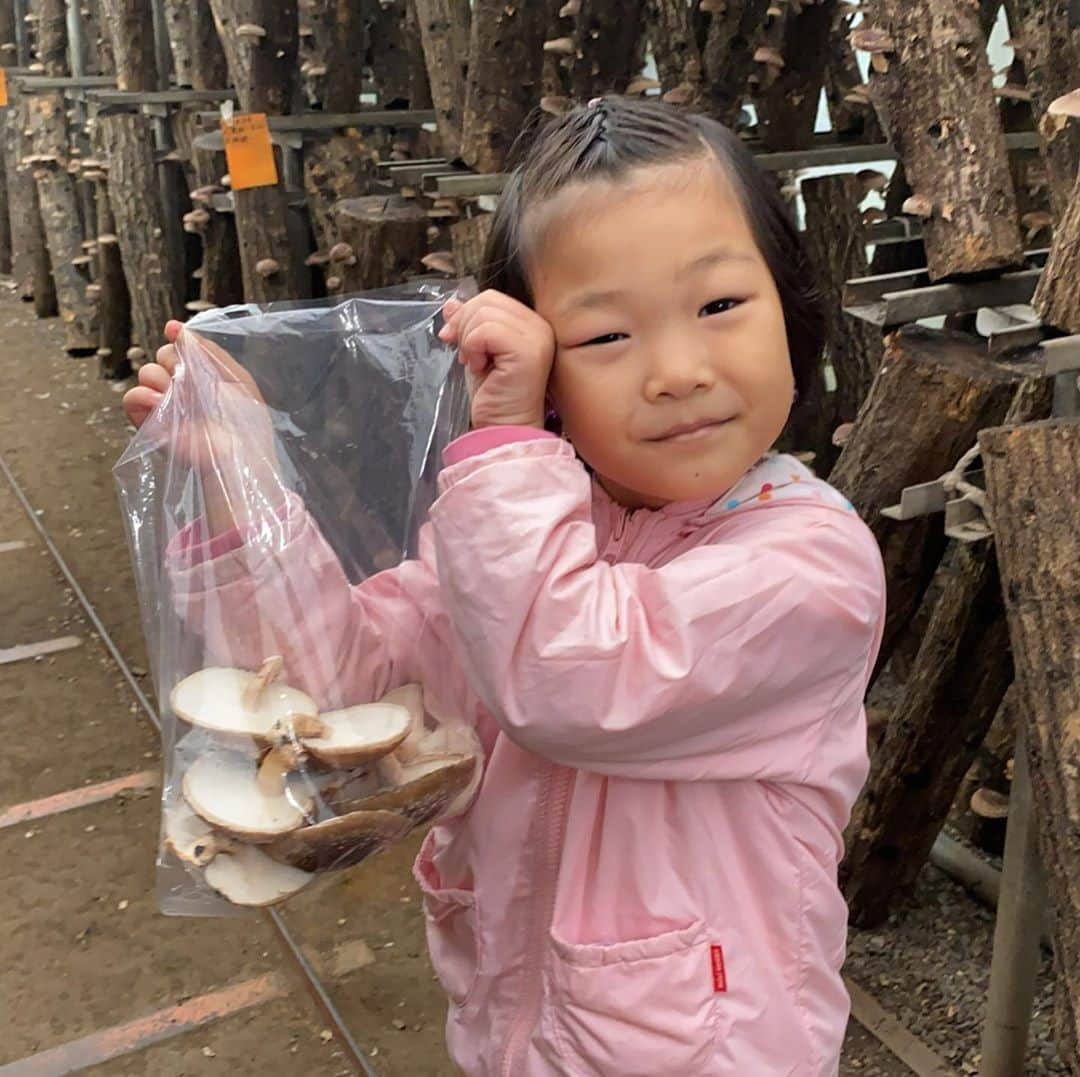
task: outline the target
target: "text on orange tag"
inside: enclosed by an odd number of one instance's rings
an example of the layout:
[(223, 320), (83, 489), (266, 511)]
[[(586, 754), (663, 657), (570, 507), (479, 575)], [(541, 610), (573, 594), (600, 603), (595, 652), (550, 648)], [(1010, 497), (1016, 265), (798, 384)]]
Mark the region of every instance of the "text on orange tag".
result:
[(237, 113), (229, 120), (222, 119), (221, 124), (228, 168), (233, 190), (239, 190), (262, 186), (273, 186), (278, 183), (278, 177), (266, 114), (260, 113)]

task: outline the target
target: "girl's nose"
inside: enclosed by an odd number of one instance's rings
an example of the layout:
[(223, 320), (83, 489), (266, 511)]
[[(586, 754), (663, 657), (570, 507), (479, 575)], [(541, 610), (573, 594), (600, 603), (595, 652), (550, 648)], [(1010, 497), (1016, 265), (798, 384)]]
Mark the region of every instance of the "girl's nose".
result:
[(684, 334), (681, 339), (669, 337), (666, 341), (657, 341), (654, 352), (650, 357), (649, 367), (644, 388), (645, 396), (651, 403), (663, 399), (683, 399), (697, 392), (707, 390), (715, 386), (716, 378), (708, 351), (700, 341), (688, 340)]

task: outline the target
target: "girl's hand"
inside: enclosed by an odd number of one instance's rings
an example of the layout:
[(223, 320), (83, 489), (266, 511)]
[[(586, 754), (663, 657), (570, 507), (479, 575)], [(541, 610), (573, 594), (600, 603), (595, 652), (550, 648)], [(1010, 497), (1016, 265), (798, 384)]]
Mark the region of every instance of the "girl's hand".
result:
[(547, 385), (555, 353), (555, 338), (551, 326), (532, 309), (500, 292), (488, 289), (464, 303), (452, 298), (442, 309), (446, 323), (439, 335), (442, 340), (459, 346), (459, 361), (466, 366), (472, 395), (472, 423), (475, 428), (500, 425), (544, 426)]
[(192, 338), (187, 347), (191, 363), (205, 363), (213, 367), (215, 421), (176, 415), (175, 436), (168, 449), (185, 466), (199, 472), (212, 534), (224, 531), (240, 521), (282, 502), (286, 492), (279, 472), (271, 415), (253, 378), (236, 360), (214, 342), (183, 328), (179, 321), (169, 321), (165, 328), (166, 345), (157, 350), (156, 361), (142, 366), (138, 373), (139, 385), (125, 393), (122, 407), (133, 426), (140, 428), (164, 397), (177, 373), (179, 358), (175, 342), (182, 331)]

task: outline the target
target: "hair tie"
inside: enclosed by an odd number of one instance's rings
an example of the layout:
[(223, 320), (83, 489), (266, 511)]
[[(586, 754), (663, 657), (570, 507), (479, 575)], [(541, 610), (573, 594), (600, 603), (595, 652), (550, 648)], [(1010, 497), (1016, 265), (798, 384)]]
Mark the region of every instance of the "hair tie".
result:
[(587, 108), (595, 108), (603, 103), (603, 96), (598, 96), (590, 99), (587, 103)]

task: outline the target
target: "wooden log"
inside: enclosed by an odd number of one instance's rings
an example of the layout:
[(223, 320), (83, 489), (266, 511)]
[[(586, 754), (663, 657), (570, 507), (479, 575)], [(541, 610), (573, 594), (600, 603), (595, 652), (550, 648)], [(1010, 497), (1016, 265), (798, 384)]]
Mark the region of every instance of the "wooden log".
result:
[(950, 828), (979, 848), (998, 857), (1003, 851), (1006, 819), (977, 814), (972, 808), (972, 797), (981, 790), (1007, 797), (1010, 790), (1010, 763), (1013, 757), (1020, 703), (1018, 683), (1014, 680), (1006, 691), (988, 730), (957, 790), (950, 812), (948, 821)]
[(176, 275), (171, 266), (154, 153), (154, 135), (150, 119), (138, 112), (98, 117), (96, 128), (99, 150), (108, 164), (109, 194), (115, 219), (123, 265), (131, 299), (132, 325), (131, 359), (136, 368), (156, 351), (166, 321), (182, 315), (182, 302), (176, 286)]
[[(131, 302), (132, 322), (130, 360), (137, 367), (155, 353), (166, 321), (182, 314), (182, 304), (177, 285), (179, 273), (170, 260), (169, 224), (165, 217), (155, 156), (155, 134), (149, 117), (134, 111), (97, 116), (94, 129), (95, 148), (108, 168), (108, 188)], [(119, 89), (132, 91), (156, 91), (158, 80), (152, 20), (140, 0), (101, 0), (111, 36)]]
[(80, 217), (81, 211), (75, 178), (69, 171), (68, 137), (64, 98), (60, 92), (31, 95), (27, 99), (27, 115), (30, 131), (31, 163), (52, 270), (60, 317), (64, 327), (66, 351), (74, 356), (92, 354), (98, 347), (97, 303), (87, 291), (90, 279), (82, 245), (84, 234)]
[(30, 11), (36, 18), (36, 51), (38, 63), (42, 64), (42, 74), (51, 77), (61, 77), (71, 74), (68, 63), (68, 40), (66, 20), (66, 6), (63, 0), (31, 0)]
[(833, 24), (837, 9), (837, 0), (820, 0), (816, 4), (794, 8), (786, 14), (781, 55), (784, 65), (777, 76), (755, 96), (758, 118), (758, 131), (766, 150), (776, 151), (808, 148), (812, 144), (821, 91), (830, 54)]
[(460, 151), (465, 99), (465, 75), (468, 61), (470, 34), (470, 0), (414, 0), (421, 41), (443, 154), (449, 158), (456, 158)]
[(465, 163), (478, 172), (500, 172), (505, 166), (513, 142), (540, 99), (543, 45), (551, 8), (550, 1), (513, 5), (501, 0), (475, 0), (473, 5), (460, 153)]
[(13, 86), (9, 91), (9, 106), (10, 122), (6, 125), (4, 146), (13, 257), (12, 271), (17, 293), (24, 301), (33, 301), (36, 317), (55, 317), (59, 310), (41, 215), (37, 187), (30, 165), (22, 163), (30, 156), (29, 141), (25, 133), (28, 129), (27, 98), (20, 96)]
[(873, 66), (869, 91), (886, 130), (904, 166), (920, 212), (931, 280), (1017, 265), (1022, 261), (1023, 250), (1000, 118), (996, 106), (977, 4), (938, 4), (928, 0), (880, 0), (875, 26), (860, 25), (854, 32), (854, 44), (871, 51)]
[[(1032, 303), (1044, 323), (1071, 334), (1080, 333), (1080, 289), (1076, 286), (1080, 277), (1080, 174), (1078, 172), (1070, 202), (1056, 229), (1050, 255), (1039, 280)], [(1072, 120), (1073, 124), (1080, 129), (1080, 120)]]
[(368, 193), (375, 171), (378, 155), (361, 134), (355, 131), (341, 134), (315, 135), (305, 140), (304, 177), (313, 230), (319, 251), (325, 255), (340, 241), (334, 210), (335, 206), (343, 200), (362, 197)]
[(878, 671), (890, 657), (900, 631), (913, 615), (933, 575), (945, 545), (940, 519), (924, 518), (899, 522), (881, 515), (882, 508), (897, 503), (905, 486), (931, 481), (948, 471), (973, 443), (978, 430), (1001, 421), (1021, 381), (1037, 372), (1031, 364), (988, 361), (983, 341), (961, 333), (909, 325), (886, 337), (882, 363), (829, 480), (850, 499), (881, 545), (888, 581), (888, 609)]
[(367, 32), (361, 5), (344, 0), (300, 0), (300, 19), (310, 34), (308, 40), (311, 46), (300, 69), (300, 75), (311, 85), (310, 99), (327, 111), (343, 113), (356, 111), (359, 107)]
[(642, 32), (646, 0), (629, 0), (625, 3), (613, 3), (609, 0), (581, 0), (576, 16), (569, 70), (570, 94), (580, 102), (605, 93), (624, 93), (630, 81), (639, 74), (644, 64), (644, 40)]
[(409, 65), (409, 102), (412, 109), (431, 109), (433, 105), (432, 93), (427, 68), (417, 10), (417, 0), (406, 0), (406, 8), (404, 33)]
[[(75, 179), (67, 169), (71, 160), (65, 98), (58, 92), (27, 95), (26, 106), (29, 158), (38, 193), (38, 201), (50, 259), (59, 313), (64, 329), (66, 350), (73, 355), (89, 354), (96, 350), (98, 333), (96, 304), (86, 290), (90, 282), (88, 270), (82, 263), (84, 257), (80, 202)], [(38, 59), (48, 77), (68, 76), (66, 10), (63, 0), (34, 0), (31, 11), (36, 17)]]
[(858, 101), (850, 100), (850, 95), (866, 89), (850, 39), (850, 35), (856, 11), (841, 12), (834, 22), (829, 44), (829, 56), (825, 73), (825, 92), (833, 130), (840, 139), (876, 144), (886, 141), (880, 122), (868, 96)]
[(979, 547), (956, 542), (940, 564), (936, 579), (940, 595), (905, 687), (902, 702), (892, 714), (875, 756), (868, 780), (853, 811), (846, 842), (847, 855), (840, 873), (853, 924), (873, 926), (883, 922), (895, 900), (911, 888), (947, 816), (957, 789), (984, 738), (1012, 677), (999, 581), (993, 554)]
[[(289, 112), (295, 80), (298, 33), (296, 0), (210, 0), (231, 76), (243, 111), (281, 115)], [(234, 191), (234, 209), (245, 296), (250, 301), (261, 303), (303, 296), (302, 252), (296, 250), (290, 236), (287, 201), (282, 180), (284, 169), (280, 152), (276, 152), (279, 184)]]
[(699, 109), (732, 127), (749, 92), (748, 80), (758, 67), (753, 57), (771, 27), (774, 31), (779, 19), (767, 15), (771, 0), (733, 0), (722, 5), (712, 5), (709, 12), (694, 12), (679, 0), (649, 0), (645, 8), (648, 32), (665, 100)]
[(195, 104), (177, 109), (173, 115), (173, 134), (186, 159), (190, 178), (189, 194), (194, 216), (188, 216), (184, 223), (185, 232), (197, 237), (202, 253), (191, 270), (199, 273), (198, 298), (200, 302), (220, 306), (243, 302), (244, 293), (236, 225), (234, 214), (214, 210), (213, 197), (228, 190), (220, 181), (228, 171), (224, 151), (198, 148), (193, 140), (198, 132), (197, 116), (203, 106)]
[(110, 36), (118, 88), (132, 91), (157, 89), (157, 76), (153, 24), (147, 5), (139, 0), (100, 0), (102, 13)]
[(107, 75), (115, 73), (115, 65), (110, 36), (103, 24), (102, 0), (81, 0), (80, 13), (84, 22), (83, 35), (86, 49), (85, 60), (85, 70), (88, 75)]
[[(368, 196), (342, 201), (334, 210), (339, 241), (351, 248), (351, 254), (332, 264), (333, 271), (327, 282), (328, 291), (353, 292), (384, 287), (401, 282), (408, 274), (420, 271), (420, 260), (426, 252), (428, 219), (424, 210), (415, 203), (396, 196)], [(331, 281), (336, 278), (339, 283), (331, 288)]]
[(177, 84), (197, 89), (219, 89), (227, 86), (228, 72), (224, 52), (214, 23), (209, 0), (164, 0), (165, 20), (173, 58)]
[(132, 370), (127, 351), (131, 346), (131, 302), (124, 270), (116, 222), (113, 212), (106, 181), (102, 179), (96, 182), (98, 285), (100, 290), (99, 311), (99, 345), (97, 353), (100, 373), (107, 378), (120, 379), (129, 375)]
[(367, 29), (367, 53), (380, 107), (405, 106), (411, 104), (412, 78), (410, 48), (407, 39), (409, 0), (381, 0), (373, 6)]
[(1072, 1070), (1080, 1066), (1080, 804), (1080, 601), (1080, 501), (1073, 495), (1080, 452), (1080, 419), (1074, 417), (981, 431), (979, 438), (1000, 565), (1010, 637), (1023, 701), (1028, 760), (1038, 823), (1040, 857), (1046, 868), (1054, 922), (1053, 935), (1058, 988), (1055, 1007), (1056, 1040), (1061, 1058)]
[(1031, 112), (1041, 134), (1041, 152), (1045, 163), (1052, 215), (1058, 223), (1064, 219), (1080, 161), (1080, 123), (1066, 123), (1046, 113), (1051, 102), (1076, 88), (1080, 61), (1080, 23), (1076, 23), (1075, 8), (1068, 0), (1010, 0), (1011, 33), (1022, 42), (1018, 50), (1026, 77), (1025, 86), (1031, 95)]
[(868, 274), (862, 223), (858, 209), (864, 190), (858, 178), (849, 173), (809, 178), (801, 183), (806, 210), (805, 242), (825, 297), (829, 320), (829, 340), (825, 357), (835, 376), (836, 388), (830, 399), (824, 393), (824, 376), (818, 379), (818, 400), (799, 401), (792, 420), (805, 435), (797, 446), (815, 451), (815, 467), (827, 474), (839, 452), (832, 444), (832, 434), (839, 423), (853, 422), (870, 388), (882, 357), (881, 333), (867, 322), (844, 316), (840, 302), (846, 280)]
[[(12, 244), (7, 172), (6, 131), (9, 113), (13, 110), (9, 107), (0, 110), (0, 273), (13, 273)], [(14, 5), (10, 2), (0, 3), (0, 67), (14, 67), (17, 57)]]
[(458, 277), (479, 276), (483, 265), (484, 254), (494, 217), (491, 213), (479, 213), (473, 216), (454, 222), (450, 227), (455, 273)]

